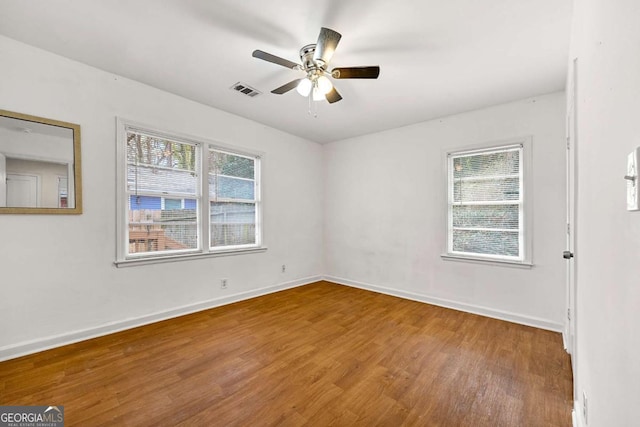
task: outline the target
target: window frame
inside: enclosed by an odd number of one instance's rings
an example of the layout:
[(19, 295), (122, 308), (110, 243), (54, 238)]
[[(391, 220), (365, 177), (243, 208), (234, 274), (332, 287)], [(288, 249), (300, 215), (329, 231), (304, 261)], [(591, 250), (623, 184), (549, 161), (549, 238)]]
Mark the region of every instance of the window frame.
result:
[[(237, 147), (207, 139), (159, 129), (155, 126), (143, 124), (120, 117), (116, 118), (117, 134), (116, 201), (117, 217), (116, 226), (117, 230), (116, 257), (114, 264), (118, 267), (180, 261), (188, 259), (235, 255), (266, 251), (263, 235), (262, 170), (264, 159), (264, 153)], [(138, 132), (155, 137), (196, 146), (196, 173), (198, 177), (195, 196), (198, 215), (196, 227), (197, 233), (197, 247), (193, 249), (182, 249), (155, 253), (151, 252), (128, 254), (129, 237), (128, 214), (130, 193), (127, 189), (127, 153), (126, 136), (129, 131)], [(254, 200), (250, 201), (255, 204), (255, 243), (231, 246), (212, 247), (210, 215), (210, 207), (208, 157), (211, 150), (254, 159)], [(181, 198), (184, 207), (186, 198), (195, 197), (190, 195), (166, 193), (154, 195), (163, 198)], [(165, 203), (161, 198), (161, 207)]]
[[(261, 163), (259, 155), (251, 155), (227, 148), (223, 148), (218, 145), (209, 144), (206, 148), (207, 154), (211, 151), (237, 156), (250, 158), (254, 158), (254, 188), (255, 222), (256, 232), (255, 234), (256, 242), (252, 244), (233, 245), (216, 247), (211, 246), (211, 213), (210, 206), (211, 202), (232, 203), (248, 203), (249, 199), (242, 199), (219, 197), (216, 196), (216, 200), (212, 200), (210, 192), (208, 179), (211, 174), (211, 170), (207, 170), (206, 174), (203, 173), (203, 182), (206, 181), (206, 192), (203, 191), (203, 200), (206, 199), (207, 203), (207, 207), (202, 206), (207, 210), (208, 225), (206, 226), (209, 246), (209, 251), (213, 253), (218, 253), (249, 249), (260, 246), (262, 238), (261, 227), (260, 184), (260, 179)], [(248, 180), (247, 178), (232, 177), (222, 174), (217, 174), (220, 176)], [(201, 162), (204, 165), (206, 161)]]
[[(448, 150), (443, 153), (444, 161), (446, 201), (445, 212), (446, 223), (444, 251), (441, 256), (445, 260), (463, 261), (529, 268), (533, 266), (532, 251), (533, 247), (532, 224), (532, 181), (531, 177), (532, 161), (532, 136), (527, 136), (508, 140), (490, 142)], [(452, 163), (454, 158), (469, 155), (487, 153), (518, 148), (521, 150), (519, 181), (520, 192), (519, 207), (519, 251), (521, 255), (517, 257), (505, 255), (481, 254), (477, 253), (453, 251), (453, 192), (454, 184)]]

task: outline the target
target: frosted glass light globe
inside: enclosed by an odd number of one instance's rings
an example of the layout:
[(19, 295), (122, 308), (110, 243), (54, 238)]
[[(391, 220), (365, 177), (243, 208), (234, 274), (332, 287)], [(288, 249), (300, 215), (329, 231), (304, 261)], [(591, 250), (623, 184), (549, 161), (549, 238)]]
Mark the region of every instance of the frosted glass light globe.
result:
[(312, 83), (308, 78), (304, 78), (298, 84), (296, 89), (299, 94), (305, 97), (307, 97), (310, 93), (312, 87)]
[(316, 101), (321, 101), (326, 99), (325, 96), (318, 87), (314, 87), (313, 90), (313, 100)]
[(317, 80), (317, 84), (318, 90), (323, 94), (321, 95), (325, 95), (331, 91), (333, 87), (331, 81), (325, 76), (319, 76)]

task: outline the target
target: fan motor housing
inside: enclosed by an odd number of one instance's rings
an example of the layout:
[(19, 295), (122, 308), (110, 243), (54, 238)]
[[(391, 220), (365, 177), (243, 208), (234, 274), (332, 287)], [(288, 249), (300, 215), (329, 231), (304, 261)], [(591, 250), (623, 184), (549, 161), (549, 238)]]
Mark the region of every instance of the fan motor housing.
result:
[(325, 72), (326, 65), (321, 61), (315, 61), (314, 56), (316, 49), (317, 44), (309, 44), (302, 47), (299, 52), (303, 70), (307, 72), (320, 70)]

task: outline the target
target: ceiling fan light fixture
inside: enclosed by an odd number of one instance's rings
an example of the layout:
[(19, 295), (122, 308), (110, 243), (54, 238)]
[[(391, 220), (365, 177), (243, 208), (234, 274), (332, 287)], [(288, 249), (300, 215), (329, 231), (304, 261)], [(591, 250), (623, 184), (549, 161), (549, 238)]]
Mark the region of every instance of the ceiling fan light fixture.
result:
[(253, 57), (285, 67), (292, 70), (305, 72), (306, 76), (291, 81), (271, 91), (274, 94), (281, 95), (295, 89), (302, 96), (308, 98), (310, 111), (311, 112), (312, 101), (318, 101), (325, 100), (331, 104), (341, 101), (342, 97), (328, 77), (336, 79), (377, 79), (380, 72), (380, 66), (336, 67), (330, 73), (327, 68), (342, 36), (336, 31), (322, 26), (316, 43), (303, 46), (299, 52), (301, 65), (260, 50), (255, 50), (252, 55)]
[(323, 75), (317, 78), (317, 85), (318, 91), (322, 93), (323, 96), (330, 92), (333, 88), (333, 86), (331, 82), (326, 76)]
[(303, 78), (299, 83), (296, 88), (297, 92), (301, 95), (305, 97), (309, 96), (310, 93), (313, 85), (311, 81), (307, 78)]
[(314, 87), (312, 97), (313, 97), (313, 101), (322, 101), (326, 99), (325, 94), (324, 95), (318, 87)]

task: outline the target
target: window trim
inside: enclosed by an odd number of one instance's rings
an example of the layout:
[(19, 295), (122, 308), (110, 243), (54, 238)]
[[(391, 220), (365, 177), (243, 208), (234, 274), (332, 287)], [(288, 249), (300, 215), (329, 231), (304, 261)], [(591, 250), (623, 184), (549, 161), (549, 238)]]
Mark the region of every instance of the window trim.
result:
[[(443, 151), (443, 162), (444, 166), (446, 203), (444, 207), (445, 219), (445, 233), (444, 250), (440, 257), (444, 260), (529, 268), (533, 266), (533, 231), (532, 227), (533, 221), (532, 197), (533, 193), (532, 170), (532, 136), (526, 136), (507, 140), (487, 142)], [(518, 232), (522, 235), (519, 240), (523, 258), (517, 259), (496, 255), (488, 255), (465, 253), (452, 251), (452, 217), (451, 213), (452, 201), (452, 171), (450, 167), (450, 157), (455, 156), (488, 153), (493, 151), (512, 148), (518, 146), (522, 147), (520, 192), (522, 192), (522, 201), (520, 211), (520, 216), (522, 220), (522, 229)]]
[[(116, 259), (113, 264), (119, 267), (152, 264), (204, 258), (264, 252), (268, 249), (264, 244), (262, 189), (262, 171), (264, 163), (264, 153), (233, 146), (208, 139), (165, 130), (158, 127), (137, 122), (116, 116), (116, 232)], [(127, 189), (127, 164), (126, 135), (127, 131), (137, 131), (149, 135), (195, 145), (197, 149), (196, 171), (199, 177), (195, 198), (198, 202), (198, 248), (173, 251), (165, 251), (158, 253), (128, 254), (128, 232), (127, 209), (128, 194)], [(254, 174), (255, 178), (256, 240), (254, 244), (218, 247), (210, 247), (209, 191), (208, 184), (209, 171), (203, 171), (204, 159), (208, 154), (209, 149), (215, 150), (256, 159)]]

